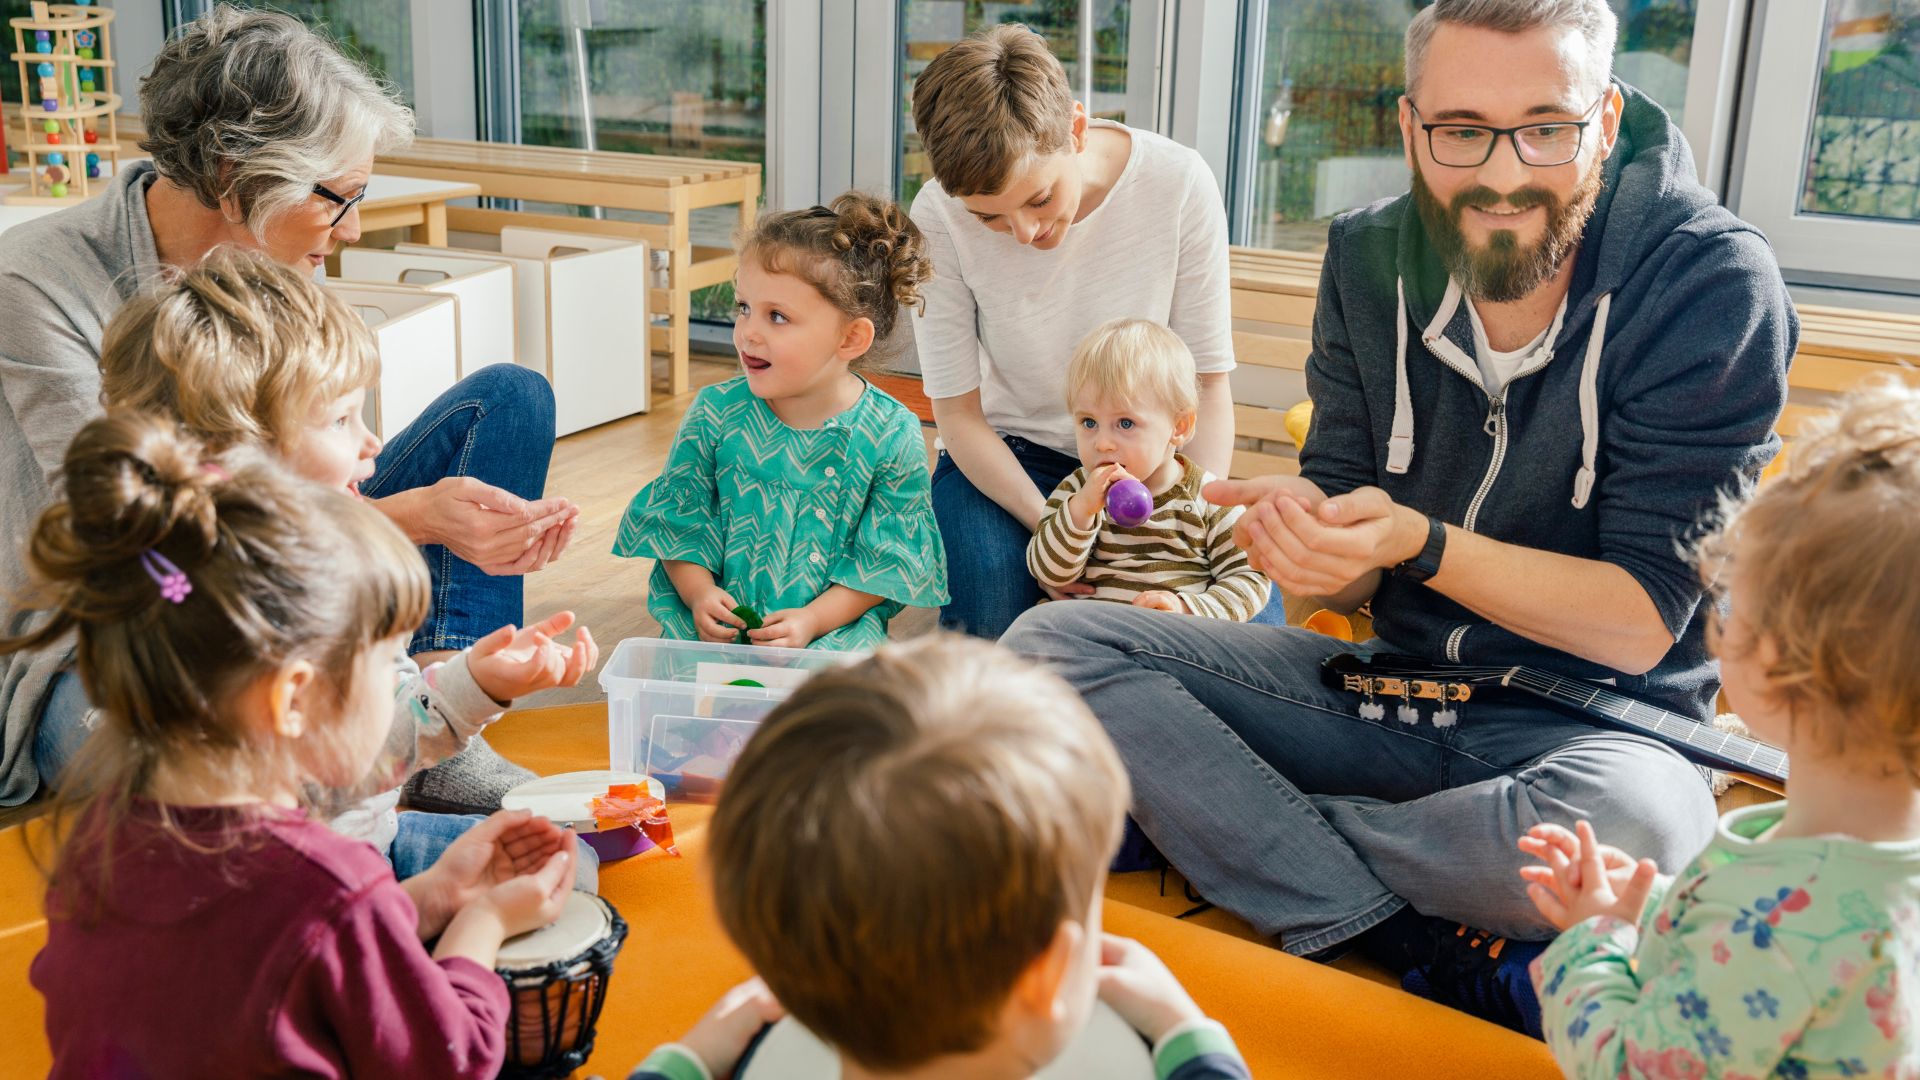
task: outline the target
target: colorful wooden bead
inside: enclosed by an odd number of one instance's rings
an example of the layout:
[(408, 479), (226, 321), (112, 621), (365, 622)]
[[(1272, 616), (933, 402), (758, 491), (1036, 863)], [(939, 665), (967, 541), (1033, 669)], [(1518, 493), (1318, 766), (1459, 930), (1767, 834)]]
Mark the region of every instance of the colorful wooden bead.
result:
[(45, 137), (45, 142), (49, 145), (59, 145), (61, 142), (61, 136), (56, 132), (48, 132)]
[(59, 132), (60, 126), (58, 122), (51, 119), (43, 120), (42, 130), (48, 134), (53, 134)]
[(76, 46), (83, 48), (91, 48), (97, 43), (95, 31), (83, 29), (75, 33), (74, 40)]
[(58, 166), (65, 164), (65, 157), (63, 153), (59, 152), (53, 152), (46, 155), (46, 159), (49, 164)]
[(53, 183), (50, 188), (50, 194), (56, 198), (64, 198), (68, 193), (68, 186), (64, 183)]
[(54, 76), (55, 70), (52, 63), (42, 62), (37, 65), (36, 72), (37, 75), (44, 78)]
[(100, 160), (98, 153), (87, 153), (85, 159), (86, 164), (89, 168), (98, 167)]
[(34, 35), (36, 42), (47, 42), (51, 40), (51, 35), (50, 31), (44, 30), (36, 30)]
[(45, 168), (44, 173), (48, 181), (55, 184), (63, 184), (69, 180), (70, 176), (69, 170), (59, 163), (52, 163)]
[(35, 43), (35, 52), (39, 54), (52, 54), (52, 45), (50, 41), (41, 40)]
[(87, 169), (87, 174), (89, 178), (96, 179), (100, 178), (101, 172), (100, 166), (96, 165), (89, 165)]
[(86, 60), (90, 60), (94, 58), (95, 54), (94, 49), (82, 47), (77, 49), (77, 56), (81, 59)]
[(53, 98), (47, 98), (42, 101), (43, 110), (51, 112), (59, 110), (59, 103), (57, 99)]
[(95, 144), (98, 140), (98, 132), (89, 128), (84, 133), (84, 141), (88, 144)]

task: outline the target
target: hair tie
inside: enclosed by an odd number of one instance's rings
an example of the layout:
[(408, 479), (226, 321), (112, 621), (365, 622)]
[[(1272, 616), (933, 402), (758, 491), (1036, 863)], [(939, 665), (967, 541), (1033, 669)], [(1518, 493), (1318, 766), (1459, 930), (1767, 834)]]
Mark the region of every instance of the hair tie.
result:
[(141, 554), (140, 561), (143, 568), (158, 586), (162, 597), (177, 606), (194, 590), (186, 574), (157, 550), (149, 549)]
[(230, 479), (230, 475), (225, 468), (213, 461), (202, 462), (202, 472), (213, 477), (217, 481), (226, 481)]

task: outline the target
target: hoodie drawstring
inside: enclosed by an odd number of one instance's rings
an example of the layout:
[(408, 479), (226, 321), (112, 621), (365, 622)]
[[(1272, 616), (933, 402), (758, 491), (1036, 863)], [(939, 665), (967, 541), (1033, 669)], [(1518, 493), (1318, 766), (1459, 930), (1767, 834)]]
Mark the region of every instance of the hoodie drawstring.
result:
[[(1597, 392), (1597, 376), (1610, 311), (1611, 293), (1600, 296), (1583, 361), (1579, 387), (1579, 416), (1582, 433), (1582, 464), (1574, 479), (1572, 504), (1577, 510), (1586, 507), (1598, 474), (1596, 467), (1600, 423)], [(1395, 406), (1388, 449), (1387, 472), (1404, 475), (1411, 465), (1414, 451), (1414, 414), (1407, 372), (1407, 314), (1403, 278), (1396, 278)], [(1430, 351), (1445, 350), (1470, 371), (1477, 365), (1443, 335), (1462, 299), (1462, 289), (1451, 277), (1436, 315), (1421, 336)], [(1563, 304), (1547, 334), (1548, 363), (1567, 308)]]

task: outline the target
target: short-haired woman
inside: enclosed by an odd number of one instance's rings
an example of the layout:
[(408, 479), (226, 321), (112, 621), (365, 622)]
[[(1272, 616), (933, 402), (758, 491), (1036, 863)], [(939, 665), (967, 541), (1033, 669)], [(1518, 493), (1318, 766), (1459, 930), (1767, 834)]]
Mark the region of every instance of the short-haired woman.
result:
[[(222, 244), (260, 250), (288, 265), (318, 267), (331, 251), (360, 237), (357, 203), (369, 180), (375, 155), (411, 140), (414, 117), (388, 87), (290, 16), (219, 6), (167, 43), (140, 86), (147, 160), (124, 165), (105, 192), (81, 205), (10, 229), (0, 242), (0, 531), (0, 589), (10, 610), (1, 629), (15, 635), (39, 618), (22, 595), (26, 575), (17, 542), (50, 498), (51, 477), (75, 432), (100, 409), (99, 353), (105, 326), (124, 301), (172, 268), (188, 268)], [(363, 493), (423, 547), (434, 581), (434, 612), (410, 646), (416, 655), (461, 649), (498, 626), (522, 621), (522, 574), (544, 567), (569, 541), (579, 511), (564, 499), (541, 499), (555, 432), (551, 390), (541, 376), (510, 364), (478, 370), (439, 398), (415, 422), (389, 440)], [(67, 655), (8, 657), (0, 673), (0, 806), (21, 803), (54, 776), (88, 731), (90, 712)], [(493, 787), (510, 768), (483, 749), (444, 776), (477, 769)]]

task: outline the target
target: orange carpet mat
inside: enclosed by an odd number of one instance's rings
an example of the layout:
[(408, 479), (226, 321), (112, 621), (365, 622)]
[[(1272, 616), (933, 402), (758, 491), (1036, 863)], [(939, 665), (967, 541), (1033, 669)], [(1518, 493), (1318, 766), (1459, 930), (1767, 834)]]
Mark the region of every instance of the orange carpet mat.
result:
[[(1258, 1078), (1373, 1079), (1392, 1077), (1474, 1080), (1548, 1078), (1560, 1075), (1544, 1045), (1347, 972), (1311, 964), (1257, 942), (1242, 922), (1216, 910), (1186, 922), (1170, 917), (1191, 906), (1174, 883), (1160, 896), (1157, 873), (1117, 876), (1110, 885), (1105, 917), (1109, 930), (1144, 941), (1164, 959), (1202, 1007), (1231, 1030)], [(672, 810), (681, 859), (653, 852), (602, 868), (601, 890), (630, 925), (587, 1072), (618, 1080), (656, 1044), (678, 1037), (726, 989), (750, 973), (723, 936), (709, 906), (702, 870), (707, 808), (683, 805)], [(44, 1075), (49, 1065), (40, 999), (27, 983), (27, 966), (44, 941), (39, 882), (17, 827), (0, 834), (0, 1048), (0, 1075)], [(493, 728), (488, 738), (502, 754), (542, 774), (604, 767), (607, 759), (604, 705), (584, 705), (515, 713)]]

